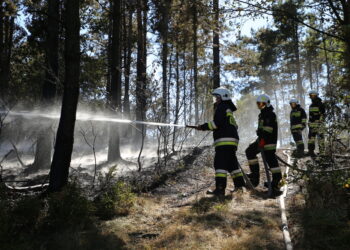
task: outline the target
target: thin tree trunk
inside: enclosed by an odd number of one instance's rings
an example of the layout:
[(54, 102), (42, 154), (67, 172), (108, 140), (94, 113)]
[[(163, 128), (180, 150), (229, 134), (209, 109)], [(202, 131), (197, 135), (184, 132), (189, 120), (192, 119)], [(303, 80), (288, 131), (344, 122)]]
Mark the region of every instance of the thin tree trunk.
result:
[(347, 70), (345, 78), (345, 88), (348, 90), (350, 90), (350, 27), (350, 2), (348, 1), (341, 1), (344, 15), (344, 23), (343, 28), (345, 40), (345, 43), (346, 49), (344, 54), (345, 64), (347, 68)]
[[(112, 7), (112, 20), (113, 24), (112, 29), (111, 55), (111, 89), (110, 98), (109, 102), (113, 111), (117, 111), (116, 112), (119, 117), (121, 114), (121, 90), (122, 92), (121, 83), (121, 20), (121, 0), (113, 0)], [(109, 139), (108, 158), (108, 162), (112, 162), (120, 160), (121, 156), (120, 151), (120, 145), (119, 124), (110, 124), (109, 129)]]
[[(175, 112), (175, 118), (174, 123), (177, 124), (179, 119), (180, 100), (180, 78), (179, 59), (179, 55), (178, 48), (176, 48), (176, 54), (175, 58), (176, 62), (176, 93)], [(172, 151), (175, 152), (175, 148), (177, 131), (177, 127), (174, 127), (173, 138), (172, 147)]]
[(219, 0), (213, 0), (214, 19), (214, 23), (213, 40), (213, 87), (214, 89), (220, 87), (220, 46), (219, 35), (220, 31), (219, 24)]
[(69, 170), (74, 140), (74, 131), (76, 118), (76, 114), (79, 95), (80, 60), (80, 19), (79, 14), (80, 0), (66, 0), (65, 3), (65, 68), (65, 77), (63, 99), (62, 104), (61, 115), (57, 133), (55, 150), (51, 167), (49, 190), (52, 192), (60, 191), (68, 182)]
[[(276, 102), (276, 113), (277, 117), (281, 117), (280, 115), (279, 102), (277, 96), (277, 90), (276, 92), (277, 85), (274, 89), (274, 94)], [(279, 137), (280, 146), (284, 145), (283, 144), (283, 135), (282, 133), (281, 126), (278, 126), (278, 135), (279, 133), (278, 139)]]
[[(146, 43), (147, 33), (147, 0), (138, 0), (137, 13), (137, 71), (136, 94), (135, 92), (136, 98), (136, 120), (144, 120), (145, 116), (146, 106), (146, 83), (147, 77), (146, 73), (147, 53), (146, 49), (147, 41)], [(142, 134), (145, 134), (145, 125), (136, 125), (138, 130), (142, 131)], [(135, 145), (138, 145), (140, 142), (140, 136), (136, 133), (135, 140)]]
[(198, 55), (197, 36), (198, 21), (197, 14), (197, 8), (196, 3), (194, 0), (192, 4), (193, 26), (192, 24), (193, 32), (193, 39), (192, 37), (193, 43), (193, 61), (194, 79), (193, 77), (194, 82), (194, 86), (195, 112), (195, 124), (199, 124), (199, 115), (198, 90), (198, 65), (197, 67), (198, 61)]
[[(60, 18), (59, 11), (59, 1), (53, 0), (48, 0), (48, 8), (47, 31), (47, 36), (45, 49), (46, 57), (45, 79), (43, 87), (43, 95), (42, 93), (43, 104), (46, 109), (48, 105), (53, 105), (56, 94), (56, 88), (58, 80), (59, 62), (58, 64), (59, 50), (59, 22)], [(34, 162), (32, 166), (36, 170), (49, 168), (51, 163), (51, 157), (52, 149), (53, 137), (50, 131), (51, 124), (49, 124), (39, 131), (39, 135), (37, 141), (35, 157)]]
[(164, 0), (166, 1), (161, 1), (160, 6), (161, 19), (160, 30), (160, 35), (162, 42), (162, 56), (161, 54), (162, 62), (162, 84), (163, 82), (162, 91), (162, 121), (166, 121), (168, 116), (167, 103), (167, 96), (168, 88), (167, 84), (168, 80), (168, 74), (167, 70), (168, 64), (168, 32), (169, 26), (168, 28), (169, 18), (169, 13), (171, 2), (171, 0)]
[(327, 85), (329, 89), (331, 92), (331, 96), (333, 95), (332, 90), (331, 81), (330, 70), (330, 66), (329, 62), (327, 49), (326, 46), (326, 41), (323, 37), (322, 41), (323, 39), (323, 46), (325, 58), (326, 67), (327, 79)]
[(190, 86), (189, 101), (189, 105), (188, 103), (189, 109), (189, 124), (192, 124), (193, 115), (193, 111), (192, 107), (193, 103), (193, 95), (194, 97), (193, 92), (194, 92), (193, 83), (193, 69), (191, 69), (190, 72)]
[(298, 97), (303, 107), (305, 106), (305, 97), (302, 83), (301, 70), (300, 56), (299, 49), (299, 38), (298, 29), (298, 25), (295, 21), (294, 26), (294, 49), (296, 64), (297, 82), (297, 87)]
[(184, 123), (187, 124), (187, 102), (186, 104), (187, 96), (186, 89), (187, 89), (186, 72), (186, 52), (185, 54), (186, 48), (184, 48), (183, 55), (183, 96), (184, 108), (183, 106), (184, 112)]
[(312, 60), (310, 54), (307, 59), (308, 60), (309, 76), (310, 85), (310, 89), (313, 89), (313, 75), (312, 64)]
[[(168, 112), (169, 113), (171, 112), (171, 108), (170, 107), (171, 103), (170, 100), (170, 96), (172, 77), (172, 72), (173, 68), (172, 70), (173, 63), (172, 65), (173, 57), (172, 59), (173, 55), (173, 51), (172, 50), (170, 51), (169, 64), (168, 62), (169, 66), (169, 74), (167, 88), (167, 108)], [(169, 115), (168, 113), (168, 117), (169, 117)]]
[(4, 96), (9, 90), (10, 73), (11, 75), (10, 68), (11, 57), (13, 42), (14, 23), (15, 17), (13, 16), (5, 15), (6, 10), (7, 12), (6, 4), (4, 9), (2, 4), (1, 6), (0, 13), (0, 87), (1, 95)]
[(128, 13), (128, 19), (127, 26), (126, 39), (126, 46), (125, 51), (126, 49), (125, 66), (125, 85), (123, 113), (128, 118), (130, 118), (130, 76), (131, 70), (132, 50), (132, 39), (133, 33), (132, 35), (133, 30), (132, 23), (133, 10), (130, 9)]

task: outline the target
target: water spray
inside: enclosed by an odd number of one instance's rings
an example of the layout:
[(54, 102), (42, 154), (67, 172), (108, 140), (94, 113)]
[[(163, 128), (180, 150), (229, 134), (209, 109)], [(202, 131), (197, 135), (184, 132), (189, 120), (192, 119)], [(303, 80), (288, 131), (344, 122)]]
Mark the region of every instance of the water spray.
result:
[[(124, 119), (120, 119), (111, 117), (99, 116), (94, 116), (78, 112), (76, 116), (76, 120), (81, 121), (95, 121), (108, 122), (126, 124), (137, 124), (153, 126), (172, 127), (189, 128), (193, 128), (193, 129), (197, 128), (197, 126), (193, 126), (177, 124), (167, 123), (152, 122), (140, 121)], [(8, 116), (21, 116), (27, 118), (39, 118), (37, 117), (51, 119), (57, 120), (61, 118), (59, 114), (45, 114), (37, 112), (16, 112), (10, 111), (12, 112), (0, 112), (0, 114), (5, 114)]]

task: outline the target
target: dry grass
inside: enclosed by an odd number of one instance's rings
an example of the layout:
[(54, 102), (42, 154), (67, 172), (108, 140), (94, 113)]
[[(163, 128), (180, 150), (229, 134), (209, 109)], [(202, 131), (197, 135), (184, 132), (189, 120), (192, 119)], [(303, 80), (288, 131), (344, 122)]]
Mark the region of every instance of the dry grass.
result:
[(279, 217), (278, 210), (275, 209), (275, 201), (255, 201), (255, 204), (247, 192), (232, 199), (228, 199), (223, 202), (218, 202), (213, 199), (205, 197), (194, 202), (193, 206), (178, 208), (169, 208), (161, 201), (153, 197), (140, 197), (131, 215), (105, 223), (105, 231), (116, 234), (127, 243), (126, 249), (280, 249), (284, 248), (281, 232), (279, 228)]

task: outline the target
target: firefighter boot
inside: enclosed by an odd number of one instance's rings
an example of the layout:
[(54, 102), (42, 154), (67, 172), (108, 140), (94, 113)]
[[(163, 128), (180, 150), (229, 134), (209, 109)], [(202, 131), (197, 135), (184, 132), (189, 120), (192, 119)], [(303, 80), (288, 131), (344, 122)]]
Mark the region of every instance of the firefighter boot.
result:
[(247, 174), (247, 175), (249, 178), (253, 186), (256, 187), (259, 185), (260, 174), (259, 173), (259, 166), (250, 166), (251, 173)]
[(227, 183), (227, 178), (220, 177), (216, 177), (215, 179), (216, 183), (216, 187), (215, 190), (209, 190), (208, 189), (207, 194), (212, 195), (219, 197), (224, 197), (225, 195), (225, 191)]
[(273, 179), (271, 184), (272, 186), (272, 196), (276, 197), (281, 195), (283, 193), (280, 190), (280, 182), (282, 178), (282, 176), (281, 172), (276, 172), (272, 174)]

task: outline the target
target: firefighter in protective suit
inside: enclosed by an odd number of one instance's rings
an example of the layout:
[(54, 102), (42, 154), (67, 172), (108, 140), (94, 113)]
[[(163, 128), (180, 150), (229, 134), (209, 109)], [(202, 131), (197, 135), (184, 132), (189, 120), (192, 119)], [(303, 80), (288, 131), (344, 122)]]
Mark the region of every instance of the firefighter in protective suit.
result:
[(225, 191), (227, 184), (227, 177), (229, 173), (233, 180), (235, 187), (234, 191), (241, 190), (244, 185), (243, 175), (239, 167), (239, 164), (236, 155), (236, 151), (239, 143), (238, 128), (232, 112), (237, 110), (230, 97), (230, 92), (226, 89), (221, 87), (216, 89), (211, 94), (216, 98), (214, 120), (204, 124), (196, 126), (198, 130), (209, 130), (213, 131), (215, 151), (214, 163), (215, 173), (215, 178), (216, 186), (215, 190), (208, 190), (207, 193), (221, 197), (225, 195)]
[(251, 173), (248, 175), (251, 181), (253, 186), (258, 186), (260, 178), (259, 164), (257, 156), (260, 152), (264, 152), (267, 163), (269, 166), (272, 173), (272, 194), (275, 196), (282, 194), (279, 189), (279, 183), (282, 177), (280, 168), (275, 154), (276, 150), (278, 132), (278, 128), (276, 116), (273, 110), (275, 110), (270, 103), (270, 98), (266, 95), (260, 95), (257, 99), (257, 105), (260, 110), (260, 113), (258, 119), (258, 125), (257, 134), (258, 138), (252, 143), (248, 147), (246, 150), (246, 154)]
[(324, 124), (325, 108), (321, 98), (318, 97), (318, 92), (313, 90), (312, 89), (309, 93), (310, 98), (312, 102), (309, 108), (309, 121), (308, 150), (308, 154), (311, 156), (315, 156), (314, 149), (315, 151), (315, 145), (316, 139), (318, 136), (319, 146), (319, 151), (322, 153), (324, 150), (324, 134), (323, 130), (324, 128)]
[(291, 133), (298, 149), (292, 154), (297, 157), (302, 157), (304, 154), (304, 145), (302, 133), (306, 126), (307, 118), (305, 110), (301, 107), (298, 100), (294, 98), (290, 100), (291, 111), (290, 116)]

